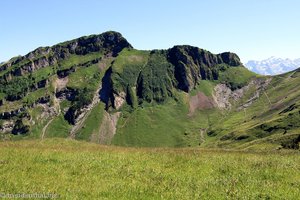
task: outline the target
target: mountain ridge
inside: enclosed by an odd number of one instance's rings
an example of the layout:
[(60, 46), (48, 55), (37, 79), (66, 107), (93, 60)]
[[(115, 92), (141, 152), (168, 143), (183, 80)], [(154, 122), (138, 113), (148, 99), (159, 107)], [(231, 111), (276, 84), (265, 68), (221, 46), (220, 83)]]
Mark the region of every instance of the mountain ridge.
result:
[[(110, 31), (99, 35), (86, 36), (48, 47), (39, 48), (21, 57), (14, 58), (0, 66), (0, 135), (2, 139), (64, 137), (104, 144), (110, 144), (126, 146), (173, 146), (177, 147), (192, 146), (238, 148), (299, 148), (300, 137), (297, 131), (300, 125), (294, 120), (298, 119), (298, 89), (298, 71), (273, 77), (257, 75), (244, 67), (236, 54), (228, 52), (217, 54), (189, 45), (178, 45), (168, 49), (147, 51), (134, 49), (120, 33)], [(286, 96), (278, 96), (279, 91), (285, 91)]]

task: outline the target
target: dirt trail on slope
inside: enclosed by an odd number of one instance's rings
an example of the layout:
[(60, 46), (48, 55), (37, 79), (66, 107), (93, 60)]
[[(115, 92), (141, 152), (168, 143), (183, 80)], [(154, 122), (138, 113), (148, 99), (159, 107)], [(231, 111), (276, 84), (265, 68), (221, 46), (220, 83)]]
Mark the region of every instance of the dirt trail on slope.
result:
[(44, 139), (46, 134), (46, 131), (48, 127), (55, 118), (56, 117), (60, 114), (60, 109), (59, 104), (58, 102), (58, 107), (55, 107), (57, 106), (57, 102), (56, 104), (55, 101), (56, 97), (53, 98), (55, 98), (54, 101), (54, 106), (52, 107), (51, 107), (48, 105), (41, 104), (40, 106), (43, 107), (44, 111), (44, 113), (42, 115), (42, 119), (44, 118), (49, 119), (47, 118), (51, 118), (43, 128), (42, 130), (41, 139)]
[(263, 92), (265, 95), (270, 105), (272, 105), (272, 104), (267, 93), (264, 91)]
[(54, 119), (53, 117), (52, 119), (48, 121), (48, 123), (44, 126), (42, 130), (42, 134), (41, 139), (44, 139), (45, 135), (45, 133), (47, 129), (50, 124)]
[(200, 133), (199, 144), (206, 142), (205, 141), (205, 135), (207, 131), (208, 128), (202, 128), (200, 129)]

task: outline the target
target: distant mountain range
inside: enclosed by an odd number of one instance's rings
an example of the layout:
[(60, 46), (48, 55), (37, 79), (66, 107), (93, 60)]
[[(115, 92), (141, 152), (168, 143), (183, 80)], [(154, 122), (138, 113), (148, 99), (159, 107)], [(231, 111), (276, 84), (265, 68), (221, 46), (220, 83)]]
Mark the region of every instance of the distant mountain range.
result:
[(252, 60), (248, 61), (245, 65), (248, 69), (259, 74), (266, 75), (275, 75), (280, 74), (291, 71), (300, 67), (300, 58), (298, 59), (293, 60), (291, 59), (284, 59), (275, 57), (271, 57), (269, 58), (264, 60), (258, 61)]

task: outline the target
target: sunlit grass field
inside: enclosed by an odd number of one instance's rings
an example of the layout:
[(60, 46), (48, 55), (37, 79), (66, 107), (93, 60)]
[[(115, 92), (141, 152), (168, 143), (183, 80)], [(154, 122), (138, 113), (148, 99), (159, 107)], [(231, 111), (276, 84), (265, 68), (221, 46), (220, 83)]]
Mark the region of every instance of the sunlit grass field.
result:
[(56, 194), (62, 199), (300, 199), (300, 151), (294, 151), (250, 152), (215, 149), (184, 148), (129, 148), (110, 146), (105, 146), (66, 139), (46, 139), (44, 140), (29, 140), (0, 143), (0, 193), (5, 194), (23, 193), (28, 194), (36, 193), (43, 194)]

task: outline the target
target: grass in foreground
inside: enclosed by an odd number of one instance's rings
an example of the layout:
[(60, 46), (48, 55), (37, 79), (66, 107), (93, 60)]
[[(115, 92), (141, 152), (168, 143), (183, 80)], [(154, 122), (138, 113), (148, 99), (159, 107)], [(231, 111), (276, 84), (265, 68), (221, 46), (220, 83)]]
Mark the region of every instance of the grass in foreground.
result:
[(0, 193), (8, 194), (17, 193), (52, 193), (59, 194), (61, 199), (297, 199), (300, 195), (300, 160), (299, 151), (257, 152), (245, 152), (214, 150), (195, 149), (149, 148), (125, 148), (109, 146), (104, 146), (64, 139), (48, 139), (43, 141), (39, 140), (10, 142), (0, 142)]

